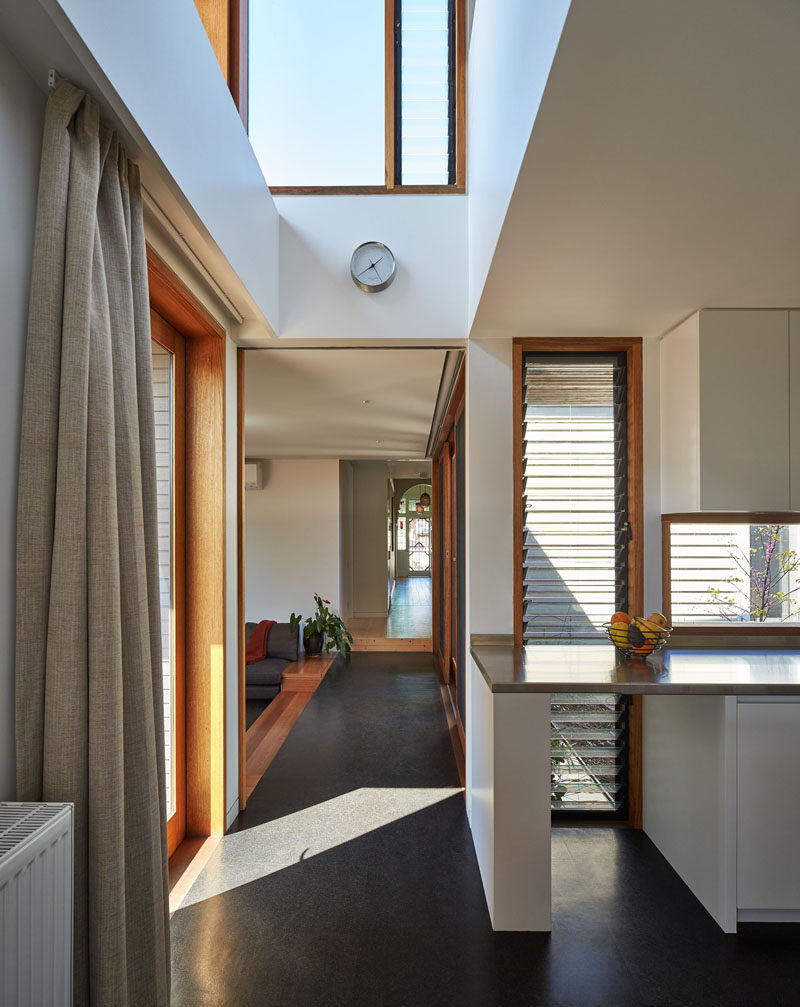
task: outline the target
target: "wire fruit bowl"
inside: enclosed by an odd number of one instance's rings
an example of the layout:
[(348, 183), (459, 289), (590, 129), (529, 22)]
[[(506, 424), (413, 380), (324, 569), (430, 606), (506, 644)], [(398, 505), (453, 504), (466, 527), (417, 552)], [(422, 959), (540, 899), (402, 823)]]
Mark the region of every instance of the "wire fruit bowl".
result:
[(611, 623), (604, 623), (603, 627), (609, 640), (615, 647), (618, 652), (628, 658), (643, 659), (665, 644), (671, 633), (671, 627), (659, 627), (652, 623), (643, 628), (634, 623), (626, 625), (624, 629), (613, 627)]

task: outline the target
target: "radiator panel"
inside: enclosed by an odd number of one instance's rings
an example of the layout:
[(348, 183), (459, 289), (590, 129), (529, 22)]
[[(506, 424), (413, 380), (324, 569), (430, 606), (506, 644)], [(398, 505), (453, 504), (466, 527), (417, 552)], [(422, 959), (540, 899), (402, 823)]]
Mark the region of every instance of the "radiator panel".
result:
[(0, 802), (0, 985), (0, 1007), (17, 1007), (24, 1004), (61, 1006), (72, 1004), (73, 881), (73, 809), (71, 804)]

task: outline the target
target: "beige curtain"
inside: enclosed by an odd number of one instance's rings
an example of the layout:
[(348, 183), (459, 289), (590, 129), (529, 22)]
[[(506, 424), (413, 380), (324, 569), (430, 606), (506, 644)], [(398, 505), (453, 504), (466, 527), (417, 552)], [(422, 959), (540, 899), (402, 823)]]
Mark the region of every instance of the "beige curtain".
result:
[(169, 951), (161, 669), (157, 556), (154, 430), (147, 273), (138, 170), (100, 119), (97, 103), (63, 80), (47, 102), (39, 187), (26, 359), (18, 496), (16, 722), (18, 799), (26, 801), (72, 801), (76, 806), (74, 1003), (98, 1005), (160, 1005), (169, 1003)]

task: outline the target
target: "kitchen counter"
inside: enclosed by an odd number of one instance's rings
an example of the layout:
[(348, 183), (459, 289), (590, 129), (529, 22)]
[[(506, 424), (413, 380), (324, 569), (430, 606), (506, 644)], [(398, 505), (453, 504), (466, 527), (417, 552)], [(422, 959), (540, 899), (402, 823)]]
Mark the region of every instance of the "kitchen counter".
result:
[(471, 655), (492, 693), (558, 693), (571, 692), (669, 695), (800, 695), (800, 651), (783, 650), (691, 649), (668, 649), (650, 656), (647, 661), (627, 659), (618, 654), (610, 643), (590, 644), (517, 646), (506, 644), (472, 643)]
[(620, 658), (611, 643), (513, 646), (506, 637), (472, 639), (467, 701), (467, 730), (472, 754), (467, 798), (472, 834), (493, 927), (501, 931), (547, 931), (551, 929), (551, 695), (560, 693), (640, 695), (641, 719), (643, 823), (645, 832), (724, 932), (734, 933), (740, 922), (800, 922), (800, 877), (795, 838), (800, 828), (800, 804), (795, 800), (800, 769), (800, 652), (785, 644), (775, 650), (736, 646), (714, 647), (704, 640), (693, 647), (685, 640), (645, 661)]

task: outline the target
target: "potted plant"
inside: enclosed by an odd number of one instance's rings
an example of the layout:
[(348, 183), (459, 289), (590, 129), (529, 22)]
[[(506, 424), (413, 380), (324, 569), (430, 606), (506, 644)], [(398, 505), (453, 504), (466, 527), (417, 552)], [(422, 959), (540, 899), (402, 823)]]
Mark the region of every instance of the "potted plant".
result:
[[(305, 622), (303, 629), (303, 639), (305, 652), (310, 655), (321, 653), (323, 644), (327, 653), (335, 649), (344, 658), (350, 654), (353, 638), (341, 618), (329, 609), (330, 602), (314, 593), (316, 608), (313, 616)], [(298, 629), (303, 619), (302, 615), (291, 613), (290, 624), (293, 631)]]

